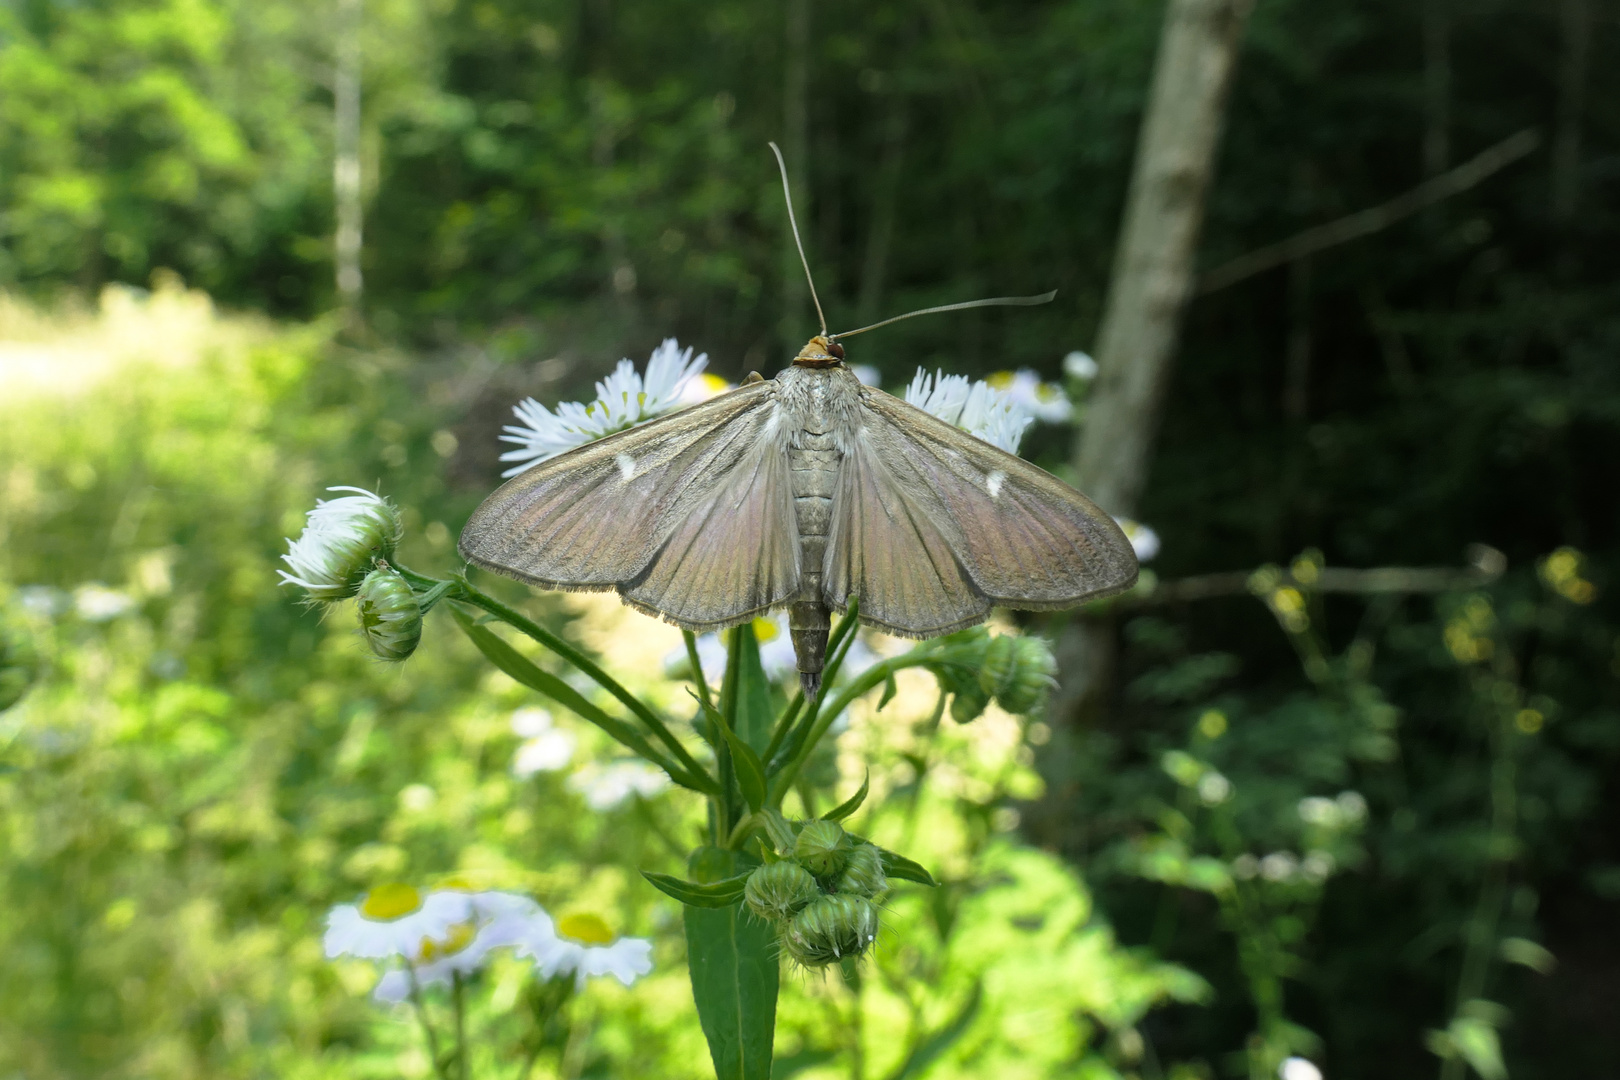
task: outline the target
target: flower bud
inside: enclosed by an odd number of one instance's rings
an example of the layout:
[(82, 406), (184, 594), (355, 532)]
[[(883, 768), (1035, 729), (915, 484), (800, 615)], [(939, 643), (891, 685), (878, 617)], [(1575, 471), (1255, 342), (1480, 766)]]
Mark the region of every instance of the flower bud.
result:
[(8, 709), (19, 701), (38, 677), (40, 665), (38, 656), (31, 640), (21, 628), (0, 620), (0, 712)]
[(1015, 640), (1013, 649), (1014, 667), (1009, 686), (997, 694), (997, 700), (1009, 713), (1022, 714), (1030, 712), (1040, 706), (1055, 683), (1056, 662), (1047, 643), (1039, 637), (1020, 637)]
[(877, 911), (870, 901), (861, 897), (841, 894), (820, 898), (802, 910), (793, 919), (783, 936), (783, 943), (791, 957), (806, 967), (821, 967), (847, 957), (860, 957), (874, 943), (878, 927)]
[(807, 822), (797, 837), (794, 853), (795, 860), (819, 879), (834, 879), (844, 867), (851, 844), (847, 834), (837, 822), (821, 820)]
[(855, 846), (849, 853), (844, 870), (837, 880), (836, 893), (854, 895), (869, 899), (877, 899), (888, 891), (888, 885), (879, 850), (869, 843), (862, 843)]
[(762, 919), (786, 921), (822, 894), (810, 872), (795, 862), (785, 860), (759, 867), (749, 878), (745, 888), (745, 899), (750, 909)]
[(989, 697), (976, 683), (959, 687), (954, 694), (951, 705), (951, 716), (956, 722), (966, 724), (981, 715), (989, 703)]
[(398, 512), (388, 500), (359, 488), (339, 487), (327, 490), (355, 492), (346, 497), (318, 502), (298, 540), (289, 541), (289, 552), (281, 558), (292, 571), (280, 571), (283, 583), (304, 587), (312, 601), (337, 601), (354, 595), (376, 561), (390, 558), (404, 530)]
[(978, 680), (980, 688), (987, 697), (998, 697), (1011, 686), (1015, 673), (1015, 637), (1004, 634), (991, 639), (986, 649), (979, 670)]
[(375, 655), (386, 661), (404, 661), (415, 651), (420, 640), (422, 621), (420, 606), (411, 588), (404, 578), (391, 568), (382, 565), (367, 575), (360, 586), (357, 598), (362, 634)]

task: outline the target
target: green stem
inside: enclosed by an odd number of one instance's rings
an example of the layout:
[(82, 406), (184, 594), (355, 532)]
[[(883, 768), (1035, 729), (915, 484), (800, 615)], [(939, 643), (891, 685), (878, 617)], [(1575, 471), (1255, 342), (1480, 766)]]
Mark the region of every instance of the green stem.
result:
[[(767, 748), (761, 756), (763, 761), (771, 762), (792, 728), (799, 712), (806, 704), (801, 688), (780, 717)], [(824, 671), (824, 688), (843, 659), (841, 649), (845, 639), (853, 633), (858, 624), (858, 616), (852, 600), (851, 610), (844, 615), (834, 629), (828, 643), (827, 654), (835, 658), (831, 673)]]
[(443, 1080), (452, 1080), (445, 1066), (436, 1032), (429, 1021), (422, 998), (419, 984), (413, 966), (407, 961), (405, 965), (409, 986), (409, 999), (412, 1004), (420, 1026), (424, 1032), (433, 1066), (434, 1073)]
[(703, 672), (695, 635), (691, 631), (682, 629), (682, 634), (692, 673), (692, 678), (696, 685), (701, 703), (707, 708), (713, 708), (710, 688)]
[[(726, 846), (736, 820), (736, 790), (735, 771), (729, 744), (723, 733), (718, 732), (715, 747), (717, 774), (721, 790), (716, 803), (715, 843), (719, 846)], [(741, 634), (746, 631), (744, 626), (731, 628), (727, 644), (727, 663), (718, 709), (709, 715), (710, 722), (720, 724), (734, 732), (739, 686), (739, 661), (741, 646)]]
[(456, 1038), (456, 1057), (458, 1068), (459, 1080), (470, 1080), (465, 1023), (464, 983), (460, 972), (452, 970), (452, 999), (454, 1011)]
[[(851, 632), (839, 642), (837, 648), (831, 652), (823, 673), (823, 680), (814, 698), (794, 725), (791, 734), (785, 739), (786, 746), (775, 761), (769, 754), (765, 758), (768, 774), (772, 774), (787, 761), (795, 757), (803, 747), (818, 715), (824, 700), (854, 641), (854, 636)], [(854, 627), (852, 615), (845, 618), (845, 623)]]
[(845, 687), (832, 704), (816, 715), (810, 731), (797, 751), (776, 776), (766, 802), (768, 806), (779, 808), (785, 794), (791, 787), (804, 764), (835, 719), (855, 700), (885, 682), (900, 670), (921, 665), (933, 657), (925, 645), (903, 655), (874, 665)]
[[(555, 634), (472, 586), (463, 579), (455, 579), (452, 595), (482, 609), (507, 623), (561, 657), (601, 686), (622, 703), (644, 723), (658, 739), (666, 745), (683, 767), (695, 776), (703, 776), (705, 771), (684, 746), (648, 706), (625, 688), (582, 652)], [(395, 566), (411, 583), (431, 587), (438, 582)]]

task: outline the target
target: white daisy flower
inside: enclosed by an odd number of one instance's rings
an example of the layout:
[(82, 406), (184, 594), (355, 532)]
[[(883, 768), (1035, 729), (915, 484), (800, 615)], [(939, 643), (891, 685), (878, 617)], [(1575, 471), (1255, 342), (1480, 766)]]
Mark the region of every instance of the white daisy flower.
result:
[(1323, 1080), (1323, 1074), (1319, 1067), (1307, 1059), (1293, 1055), (1280, 1064), (1278, 1071), (1279, 1080)]
[(588, 405), (575, 402), (560, 403), (554, 412), (530, 397), (513, 409), (522, 424), (505, 426), (500, 440), (516, 444), (519, 448), (502, 454), (500, 460), (519, 462), (501, 475), (511, 477), (538, 463), (586, 443), (681, 407), (685, 391), (707, 365), (706, 353), (693, 358), (692, 348), (681, 349), (673, 337), (661, 343), (648, 361), (645, 376), (638, 374), (631, 360), (621, 360), (612, 373), (596, 384), (597, 398)]
[(947, 376), (938, 371), (931, 377), (920, 367), (905, 394), (906, 401), (1010, 453), (1016, 453), (1024, 431), (1034, 418), (1006, 394), (983, 381), (972, 383), (964, 376)]
[(535, 928), (537, 919), (550, 920), (535, 901), (519, 894), (495, 891), (467, 892), (452, 889), (444, 891), (465, 897), (471, 918), (453, 925), (443, 938), (423, 938), (415, 954), (405, 959), (411, 970), (400, 968), (385, 972), (372, 993), (378, 1001), (397, 1002), (410, 997), (412, 977), (418, 987), (451, 983), (454, 974), (470, 975), (483, 967), (493, 950), (517, 945), (528, 938)]
[(452, 928), (474, 918), (468, 892), (438, 891), (424, 895), (408, 884), (392, 883), (373, 888), (358, 904), (337, 905), (328, 913), (324, 944), (327, 957), (350, 956), (368, 959), (416, 956), (421, 952), (423, 941), (446, 941)]
[(1079, 350), (1074, 350), (1065, 355), (1062, 364), (1064, 372), (1071, 377), (1083, 381), (1088, 381), (1094, 378), (1098, 372), (1098, 363), (1088, 354)]
[(583, 795), (588, 806), (595, 811), (602, 812), (616, 808), (634, 795), (651, 796), (667, 788), (670, 782), (667, 775), (660, 769), (639, 761), (625, 760), (602, 765), (594, 763), (586, 765), (569, 777), (568, 786)]
[(404, 530), (396, 508), (387, 500), (361, 488), (332, 486), (328, 491), (354, 493), (341, 498), (317, 501), (316, 508), (309, 513), (306, 526), (297, 540), (289, 540), (289, 552), (281, 557), (292, 571), (278, 571), (283, 583), (304, 587), (312, 601), (334, 601), (353, 596), (376, 560), (390, 557)]
[(1161, 545), (1160, 539), (1156, 531), (1149, 526), (1126, 517), (1115, 517), (1117, 522), (1131, 544), (1140, 562), (1149, 562), (1159, 553)]
[(679, 406), (683, 408), (706, 401), (732, 388), (732, 384), (721, 377), (712, 373), (705, 372), (687, 381), (679, 394)]
[(1060, 386), (1041, 381), (1037, 373), (1028, 369), (1021, 369), (1015, 372), (997, 372), (987, 378), (985, 382), (1006, 394), (1018, 407), (1038, 420), (1047, 423), (1065, 423), (1073, 417), (1073, 406)]
[(131, 611), (135, 606), (135, 600), (124, 592), (111, 589), (97, 581), (80, 586), (74, 593), (74, 606), (78, 615), (87, 621), (97, 623), (110, 621)]
[(600, 916), (587, 912), (567, 915), (554, 922), (543, 913), (531, 921), (529, 936), (517, 946), (517, 955), (532, 957), (542, 979), (575, 974), (577, 987), (583, 988), (588, 977), (611, 975), (627, 986), (651, 971), (651, 942), (643, 938), (618, 937)]
[(515, 752), (511, 768), (514, 775), (520, 778), (527, 778), (537, 772), (561, 771), (571, 762), (576, 745), (574, 733), (554, 728), (550, 712), (541, 708), (524, 708), (513, 713), (510, 723), (511, 730), (525, 740)]

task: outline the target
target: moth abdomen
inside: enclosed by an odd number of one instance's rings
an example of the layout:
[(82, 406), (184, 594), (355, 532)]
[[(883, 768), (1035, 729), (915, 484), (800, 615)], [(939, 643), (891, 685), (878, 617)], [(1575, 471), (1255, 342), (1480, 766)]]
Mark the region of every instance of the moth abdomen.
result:
[(789, 611), (789, 626), (803, 692), (807, 702), (814, 698), (820, 687), (830, 629), (830, 610), (820, 601), (801, 601), (791, 605)]

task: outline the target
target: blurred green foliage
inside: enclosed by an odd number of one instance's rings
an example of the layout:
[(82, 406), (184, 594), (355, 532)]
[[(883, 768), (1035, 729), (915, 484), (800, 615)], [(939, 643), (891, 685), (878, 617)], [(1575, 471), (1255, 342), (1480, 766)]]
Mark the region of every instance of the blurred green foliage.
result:
[[(972, 789), (980, 829), (1016, 795), (1025, 838), (1083, 868), (1118, 939), (1198, 970), (1215, 990), (1210, 1002), (1130, 1015), (1092, 1045), (1145, 1076), (1244, 1074), (1282, 1047), (1312, 1047), (1329, 1076), (1432, 1076), (1438, 1051), (1479, 1068), (1497, 1038), (1511, 1076), (1601, 1074), (1620, 1052), (1606, 1004), (1620, 996), (1612, 906), (1620, 891), (1617, 544), (1612, 471), (1620, 452), (1616, 195), (1616, 20), (1604, 5), (1497, 0), (1450, 6), (1444, 72), (1425, 36), (1425, 3), (1265, 0), (1251, 23), (1208, 215), (1205, 266), (1387, 199), (1420, 182), (1437, 127), (1453, 163), (1529, 125), (1548, 148), (1404, 224), (1194, 301), (1142, 516), (1164, 537), (1164, 577), (1314, 560), (1332, 565), (1454, 565), (1469, 542), (1500, 548), (1510, 569), (1496, 584), (1440, 597), (1238, 596), (1158, 609), (1119, 608), (1120, 678), (1104, 715), (1035, 728), (1046, 791)], [(313, 954), (314, 918), (382, 873), (435, 873), (467, 860), (522, 877), (556, 853), (569, 871), (520, 883), (617, 902), (631, 926), (657, 928), (598, 829), (654, 862), (663, 846), (639, 827), (569, 812), (568, 831), (538, 811), (573, 795), (505, 780), (507, 687), (485, 685), (472, 656), (434, 632), (403, 674), (379, 670), (338, 625), (321, 625), (267, 585), (277, 546), (325, 484), (378, 482), (409, 511), (407, 562), (446, 565), (455, 529), (495, 476), (493, 431), (522, 392), (557, 398), (670, 333), (709, 352), (724, 375), (774, 368), (812, 324), (789, 311), (784, 223), (766, 139), (781, 139), (788, 37), (780, 4), (377, 0), (366, 5), (367, 318), (379, 348), (333, 345), (319, 328), (260, 334), (252, 348), (177, 376), (125, 375), (93, 396), (7, 411), (0, 432), (0, 570), (14, 624), (50, 673), (5, 720), (39, 716), (39, 738), (5, 727), (7, 870), (4, 962), (39, 977), (4, 981), (21, 1072), (94, 1075), (336, 1068), (395, 1069), (407, 1042)], [(798, 204), (821, 294), (838, 326), (932, 302), (1059, 287), (1057, 305), (904, 323), (850, 349), (894, 384), (921, 364), (969, 373), (1027, 365), (1055, 378), (1060, 356), (1092, 340), (1162, 5), (1129, 0), (871, 5), (829, 0), (811, 5), (808, 185)], [(331, 300), (330, 5), (279, 0), (23, 0), (0, 10), (0, 285), (41, 298), (182, 277), (235, 307), (314, 318)], [(660, 953), (659, 990), (601, 994), (606, 1061), (701, 1060), (671, 955)], [(923, 1039), (971, 1013), (974, 962), (964, 957), (916, 1026)], [(105, 619), (17, 614), (26, 597), (102, 612), (133, 596), (136, 610)], [(410, 819), (396, 797), (414, 783), (432, 787), (450, 825)], [(801, 1063), (855, 1046), (847, 1030), (819, 1020)], [(1320, 802), (1360, 796), (1367, 816), (1327, 834)], [(1061, 470), (1061, 434), (1031, 437), (1030, 456)], [(1584, 35), (1562, 27), (1579, 9), (1594, 13)]]

